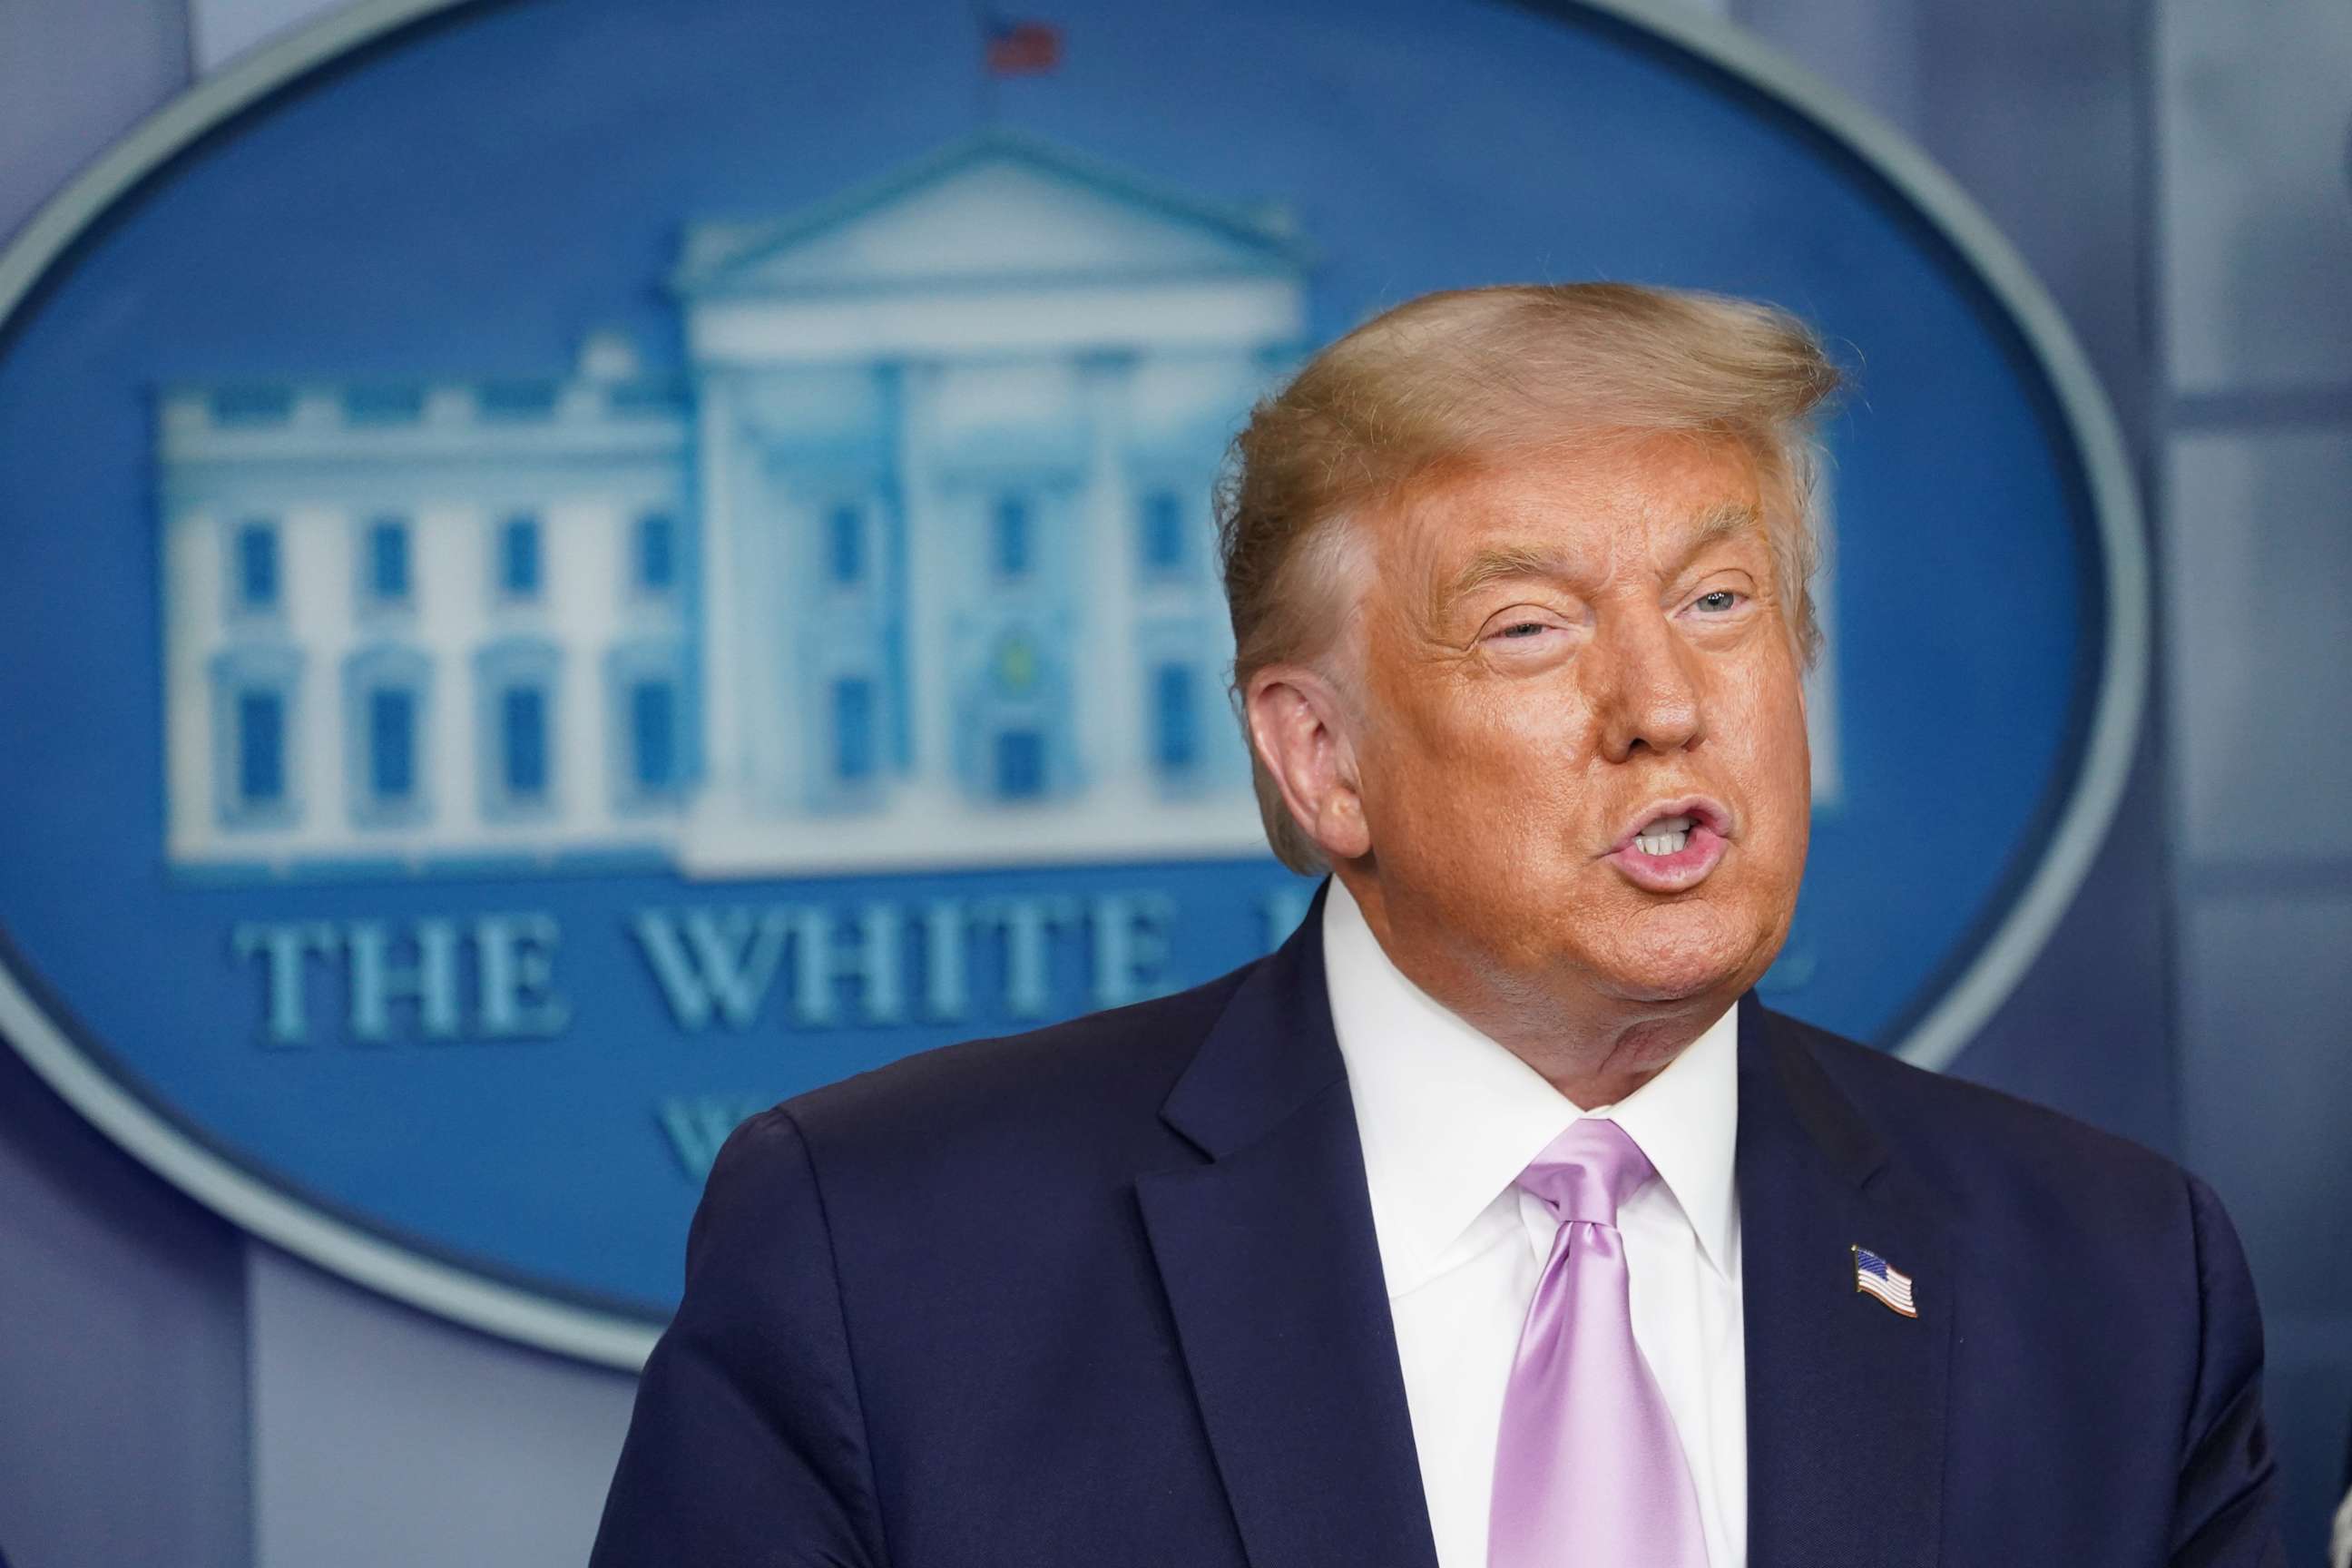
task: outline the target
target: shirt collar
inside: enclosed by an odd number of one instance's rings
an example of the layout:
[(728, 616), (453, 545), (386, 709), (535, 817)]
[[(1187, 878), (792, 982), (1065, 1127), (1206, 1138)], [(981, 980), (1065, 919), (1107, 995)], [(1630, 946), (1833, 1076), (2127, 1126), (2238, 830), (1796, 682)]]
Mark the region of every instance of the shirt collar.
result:
[(1388, 957), (1345, 886), (1334, 877), (1323, 911), (1323, 942), (1331, 1013), (1356, 1110), (1377, 1235), (1391, 1295), (1401, 1295), (1431, 1279), (1449, 1249), (1546, 1145), (1581, 1114), (1612, 1116), (1639, 1144), (1686, 1218), (1710, 1266), (1728, 1276), (1738, 1223), (1733, 1163), (1737, 1121), (1736, 1008), (1728, 1009), (1664, 1069), (1615, 1106), (1580, 1110), (1520, 1058), (1420, 990)]

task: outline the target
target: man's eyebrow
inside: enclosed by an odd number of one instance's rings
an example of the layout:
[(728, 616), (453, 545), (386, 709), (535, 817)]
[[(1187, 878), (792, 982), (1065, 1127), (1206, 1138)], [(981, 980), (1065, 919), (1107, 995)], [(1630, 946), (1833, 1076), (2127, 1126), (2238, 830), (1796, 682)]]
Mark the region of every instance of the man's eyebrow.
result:
[(1722, 502), (1702, 514), (1691, 531), (1684, 556), (1685, 560), (1710, 545), (1744, 532), (1762, 531), (1761, 517), (1756, 507), (1748, 502)]
[(1762, 535), (1765, 531), (1761, 515), (1755, 505), (1742, 501), (1724, 501), (1704, 510), (1687, 527), (1685, 542), (1672, 569), (1677, 574), (1690, 566), (1694, 560), (1711, 547), (1729, 540), (1749, 534)]
[(1436, 592), (1433, 607), (1440, 611), (1466, 595), (1495, 582), (1518, 578), (1565, 578), (1575, 574), (1572, 562), (1558, 551), (1532, 544), (1503, 544), (1480, 549)]

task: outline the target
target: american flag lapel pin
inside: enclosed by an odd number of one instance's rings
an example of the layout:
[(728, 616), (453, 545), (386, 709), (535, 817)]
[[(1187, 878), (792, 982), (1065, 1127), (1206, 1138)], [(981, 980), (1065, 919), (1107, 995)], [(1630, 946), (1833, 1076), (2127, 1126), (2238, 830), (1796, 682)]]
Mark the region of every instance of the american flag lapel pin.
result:
[(1857, 1245), (1851, 1248), (1854, 1262), (1856, 1292), (1873, 1296), (1893, 1311), (1908, 1318), (1917, 1318), (1911, 1278), (1891, 1267), (1884, 1258)]

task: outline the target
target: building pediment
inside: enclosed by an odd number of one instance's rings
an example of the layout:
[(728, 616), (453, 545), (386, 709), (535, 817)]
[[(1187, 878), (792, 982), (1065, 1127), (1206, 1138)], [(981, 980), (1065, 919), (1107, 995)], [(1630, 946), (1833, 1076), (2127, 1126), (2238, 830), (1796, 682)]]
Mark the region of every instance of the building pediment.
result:
[(688, 228), (675, 286), (698, 298), (887, 293), (940, 289), (1028, 288), (1255, 275), (1297, 275), (1306, 255), (1281, 211), (1225, 208), (1157, 188), (1103, 163), (1045, 142), (1000, 132), (968, 140), (813, 209), (766, 223), (699, 223)]

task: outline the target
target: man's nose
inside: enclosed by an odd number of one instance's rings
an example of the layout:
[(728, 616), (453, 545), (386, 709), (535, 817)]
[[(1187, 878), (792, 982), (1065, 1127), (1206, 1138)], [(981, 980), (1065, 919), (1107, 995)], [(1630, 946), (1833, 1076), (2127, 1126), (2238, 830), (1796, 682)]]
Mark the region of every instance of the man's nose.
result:
[(1705, 724), (1696, 652), (1677, 636), (1664, 613), (1644, 607), (1610, 616), (1601, 639), (1603, 689), (1601, 704), (1601, 752), (1609, 762), (1623, 763), (1643, 749), (1669, 752), (1692, 746), (1705, 737)]

